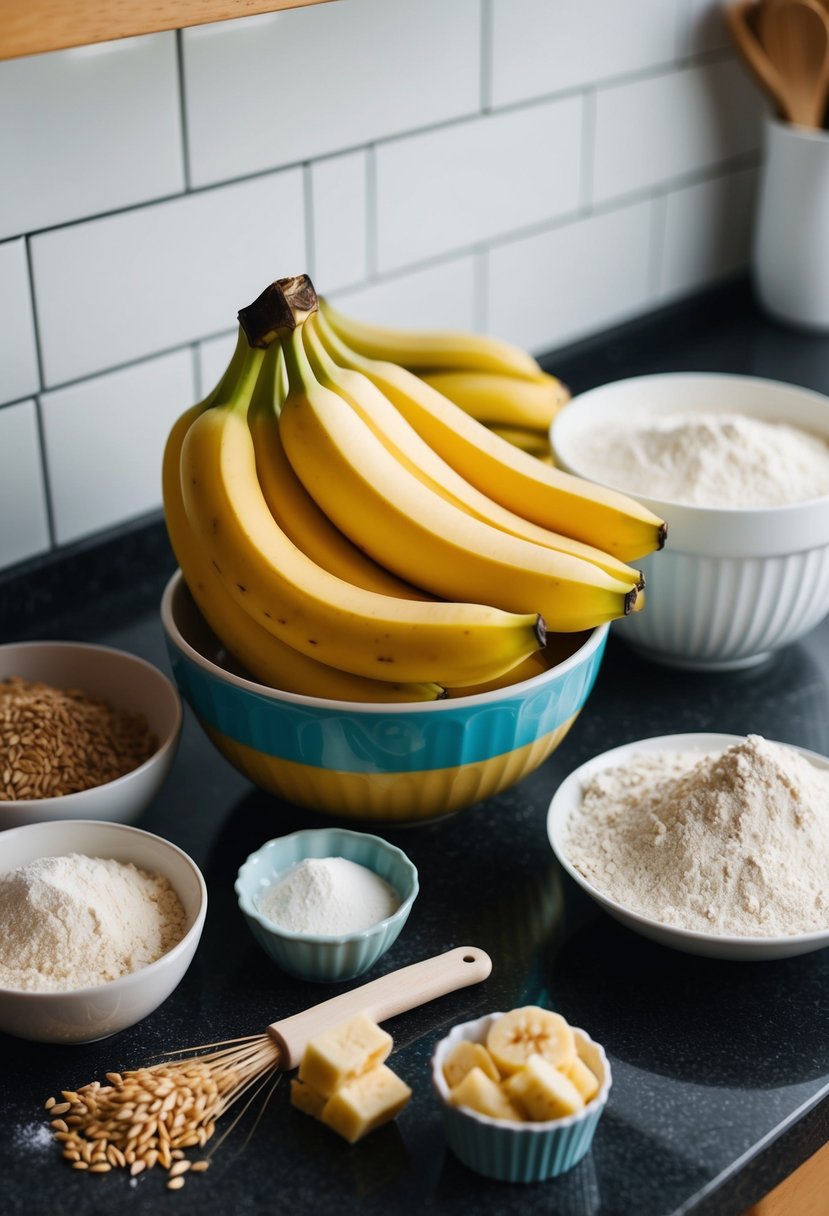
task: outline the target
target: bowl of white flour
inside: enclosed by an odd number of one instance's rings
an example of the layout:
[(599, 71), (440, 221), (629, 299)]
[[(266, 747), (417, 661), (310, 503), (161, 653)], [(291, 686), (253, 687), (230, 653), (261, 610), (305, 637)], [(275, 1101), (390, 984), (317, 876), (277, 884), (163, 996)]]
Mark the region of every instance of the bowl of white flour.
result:
[(550, 429), (551, 446), (558, 465), (570, 472), (632, 495), (668, 522), (666, 548), (641, 560), (646, 582), (644, 610), (613, 626), (615, 632), (648, 657), (674, 666), (705, 670), (730, 670), (760, 663), (813, 628), (829, 611), (829, 397), (793, 385), (755, 377), (701, 373), (667, 373), (612, 382), (574, 397), (558, 414)]
[(86, 1043), (109, 1036), (144, 1019), (168, 998), (186, 974), (200, 940), (206, 914), (207, 894), (204, 879), (195, 862), (176, 845), (157, 835), (123, 824), (77, 819), (22, 826), (3, 831), (0, 855), (0, 1031), (39, 1042)]
[(548, 809), (547, 834), (556, 857), (573, 880), (608, 913), (631, 930), (662, 944), (688, 953), (732, 960), (761, 961), (806, 954), (829, 944), (829, 757), (757, 736), (697, 733), (656, 737), (627, 744), (601, 754), (573, 771), (557, 790)]

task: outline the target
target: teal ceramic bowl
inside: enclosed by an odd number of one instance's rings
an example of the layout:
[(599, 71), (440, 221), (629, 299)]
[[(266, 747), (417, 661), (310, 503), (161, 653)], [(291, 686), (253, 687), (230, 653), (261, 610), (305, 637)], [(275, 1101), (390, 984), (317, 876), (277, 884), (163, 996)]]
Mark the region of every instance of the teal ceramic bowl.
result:
[(589, 1151), (598, 1125), (606, 1105), (612, 1081), (611, 1069), (603, 1048), (581, 1029), (573, 1027), (578, 1053), (599, 1079), (599, 1093), (577, 1114), (553, 1121), (517, 1123), (488, 1117), (466, 1108), (456, 1107), (449, 1102), (449, 1089), (443, 1074), (443, 1064), (450, 1051), (463, 1039), (484, 1043), (491, 1024), (503, 1015), (496, 1012), (457, 1026), (437, 1044), (432, 1057), (432, 1084), (441, 1106), (447, 1143), (456, 1157), (467, 1167), (484, 1176), (506, 1182), (531, 1183), (555, 1177), (573, 1168)]
[[(319, 982), (348, 980), (364, 973), (393, 945), (406, 922), (419, 889), (417, 869), (401, 850), (377, 836), (333, 827), (301, 831), (270, 840), (247, 858), (239, 870), (235, 886), (239, 906), (255, 939), (281, 969), (298, 978)], [(324, 936), (292, 932), (278, 927), (257, 910), (263, 895), (278, 878), (304, 859), (341, 857), (371, 870), (391, 885), (400, 897), (400, 905), (392, 915), (361, 931), (335, 936)]]
[(235, 668), (199, 613), (180, 574), (176, 572), (163, 594), (161, 613), (171, 667), (180, 692), (217, 749), (255, 785), (291, 803), (350, 819), (405, 822), (423, 821), (442, 816), (496, 795), (536, 769), (563, 740), (588, 698), (602, 662), (608, 630), (607, 624), (587, 633), (556, 636), (547, 646), (557, 648), (551, 667), (528, 679), (501, 689), (426, 703), (381, 705), (330, 700), (285, 692), (255, 682)]

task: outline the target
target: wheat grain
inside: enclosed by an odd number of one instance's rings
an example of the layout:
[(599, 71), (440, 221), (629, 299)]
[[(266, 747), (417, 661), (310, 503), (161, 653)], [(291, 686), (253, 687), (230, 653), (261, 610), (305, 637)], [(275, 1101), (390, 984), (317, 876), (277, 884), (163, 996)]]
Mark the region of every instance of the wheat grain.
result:
[(135, 769), (152, 755), (158, 744), (143, 715), (118, 710), (78, 689), (61, 690), (41, 682), (33, 682), (12, 676), (0, 681), (0, 799), (11, 801), (55, 797), (91, 788), (113, 780)]
[(204, 1172), (209, 1161), (190, 1162), (184, 1149), (204, 1146), (214, 1133), (217, 1119), (247, 1093), (255, 1097), (261, 1086), (278, 1067), (279, 1051), (271, 1037), (258, 1035), (242, 1039), (200, 1055), (130, 1071), (106, 1073), (109, 1085), (93, 1082), (74, 1091), (64, 1091), (66, 1119), (52, 1119), (52, 1129), (73, 1167), (101, 1174), (114, 1168), (127, 1168), (133, 1177), (158, 1165), (169, 1172), (168, 1186), (173, 1182), (182, 1185), (187, 1171)]

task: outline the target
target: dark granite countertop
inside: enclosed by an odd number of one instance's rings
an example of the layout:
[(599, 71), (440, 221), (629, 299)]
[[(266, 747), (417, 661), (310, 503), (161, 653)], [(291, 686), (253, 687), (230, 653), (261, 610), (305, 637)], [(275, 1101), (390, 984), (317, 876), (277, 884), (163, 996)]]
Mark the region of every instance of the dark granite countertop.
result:
[[(699, 675), (662, 669), (637, 657), (613, 634), (595, 689), (570, 735), (542, 767), (512, 790), (446, 820), (408, 829), (353, 823), (383, 835), (406, 850), (420, 870), (421, 892), (400, 940), (366, 979), (459, 944), (479, 944), (494, 958), (491, 979), (387, 1023), (395, 1039), (394, 1068), (415, 1090), (401, 1118), (352, 1147), (288, 1106), (288, 1084), (279, 1085), (250, 1137), (252, 1118), (227, 1137), (207, 1175), (168, 1195), (159, 1170), (130, 1181), (122, 1172), (93, 1178), (66, 1169), (48, 1133), (42, 1102), (50, 1094), (153, 1059), (160, 1051), (263, 1030), (267, 1023), (342, 990), (300, 983), (281, 974), (250, 938), (235, 903), (232, 880), (247, 854), (273, 835), (330, 822), (258, 792), (212, 750), (188, 710), (180, 749), (166, 788), (136, 826), (165, 835), (190, 853), (203, 869), (211, 898), (204, 935), (192, 967), (169, 1001), (142, 1023), (101, 1043), (70, 1047), (36, 1045), (0, 1035), (0, 1212), (5, 1216), (70, 1211), (83, 1214), (154, 1211), (158, 1203), (203, 1216), (247, 1216), (279, 1210), (475, 1213), (576, 1216), (737, 1216), (829, 1139), (829, 949), (787, 961), (748, 964), (714, 961), (676, 953), (637, 937), (600, 912), (561, 872), (546, 842), (547, 803), (561, 779), (588, 758), (615, 745), (656, 734), (692, 731), (753, 732), (829, 754), (829, 620), (761, 668), (727, 675)], [(606, 1045), (615, 1082), (591, 1152), (569, 1175), (529, 1187), (488, 1182), (463, 1168), (447, 1150), (429, 1079), (429, 1057), (436, 1040), (455, 1022), (529, 1002), (551, 1005)], [(718, 370), (768, 376), (829, 392), (829, 339), (786, 330), (757, 314), (745, 283), (551, 356), (546, 363), (576, 391), (622, 376), (665, 370)], [(157, 605), (172, 563), (158, 519), (100, 545), (18, 571), (0, 585), (0, 637), (78, 638), (115, 645), (142, 655), (168, 671)]]

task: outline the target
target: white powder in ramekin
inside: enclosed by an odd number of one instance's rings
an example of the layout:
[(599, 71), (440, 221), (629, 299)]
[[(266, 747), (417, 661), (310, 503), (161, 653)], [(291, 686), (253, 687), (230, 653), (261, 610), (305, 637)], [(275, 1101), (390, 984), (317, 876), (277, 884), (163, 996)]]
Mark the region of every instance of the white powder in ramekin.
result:
[(337, 936), (367, 929), (393, 914), (400, 905), (400, 898), (392, 886), (370, 869), (341, 857), (305, 858), (268, 888), (258, 902), (258, 912), (276, 926), (292, 932), (329, 936)]

